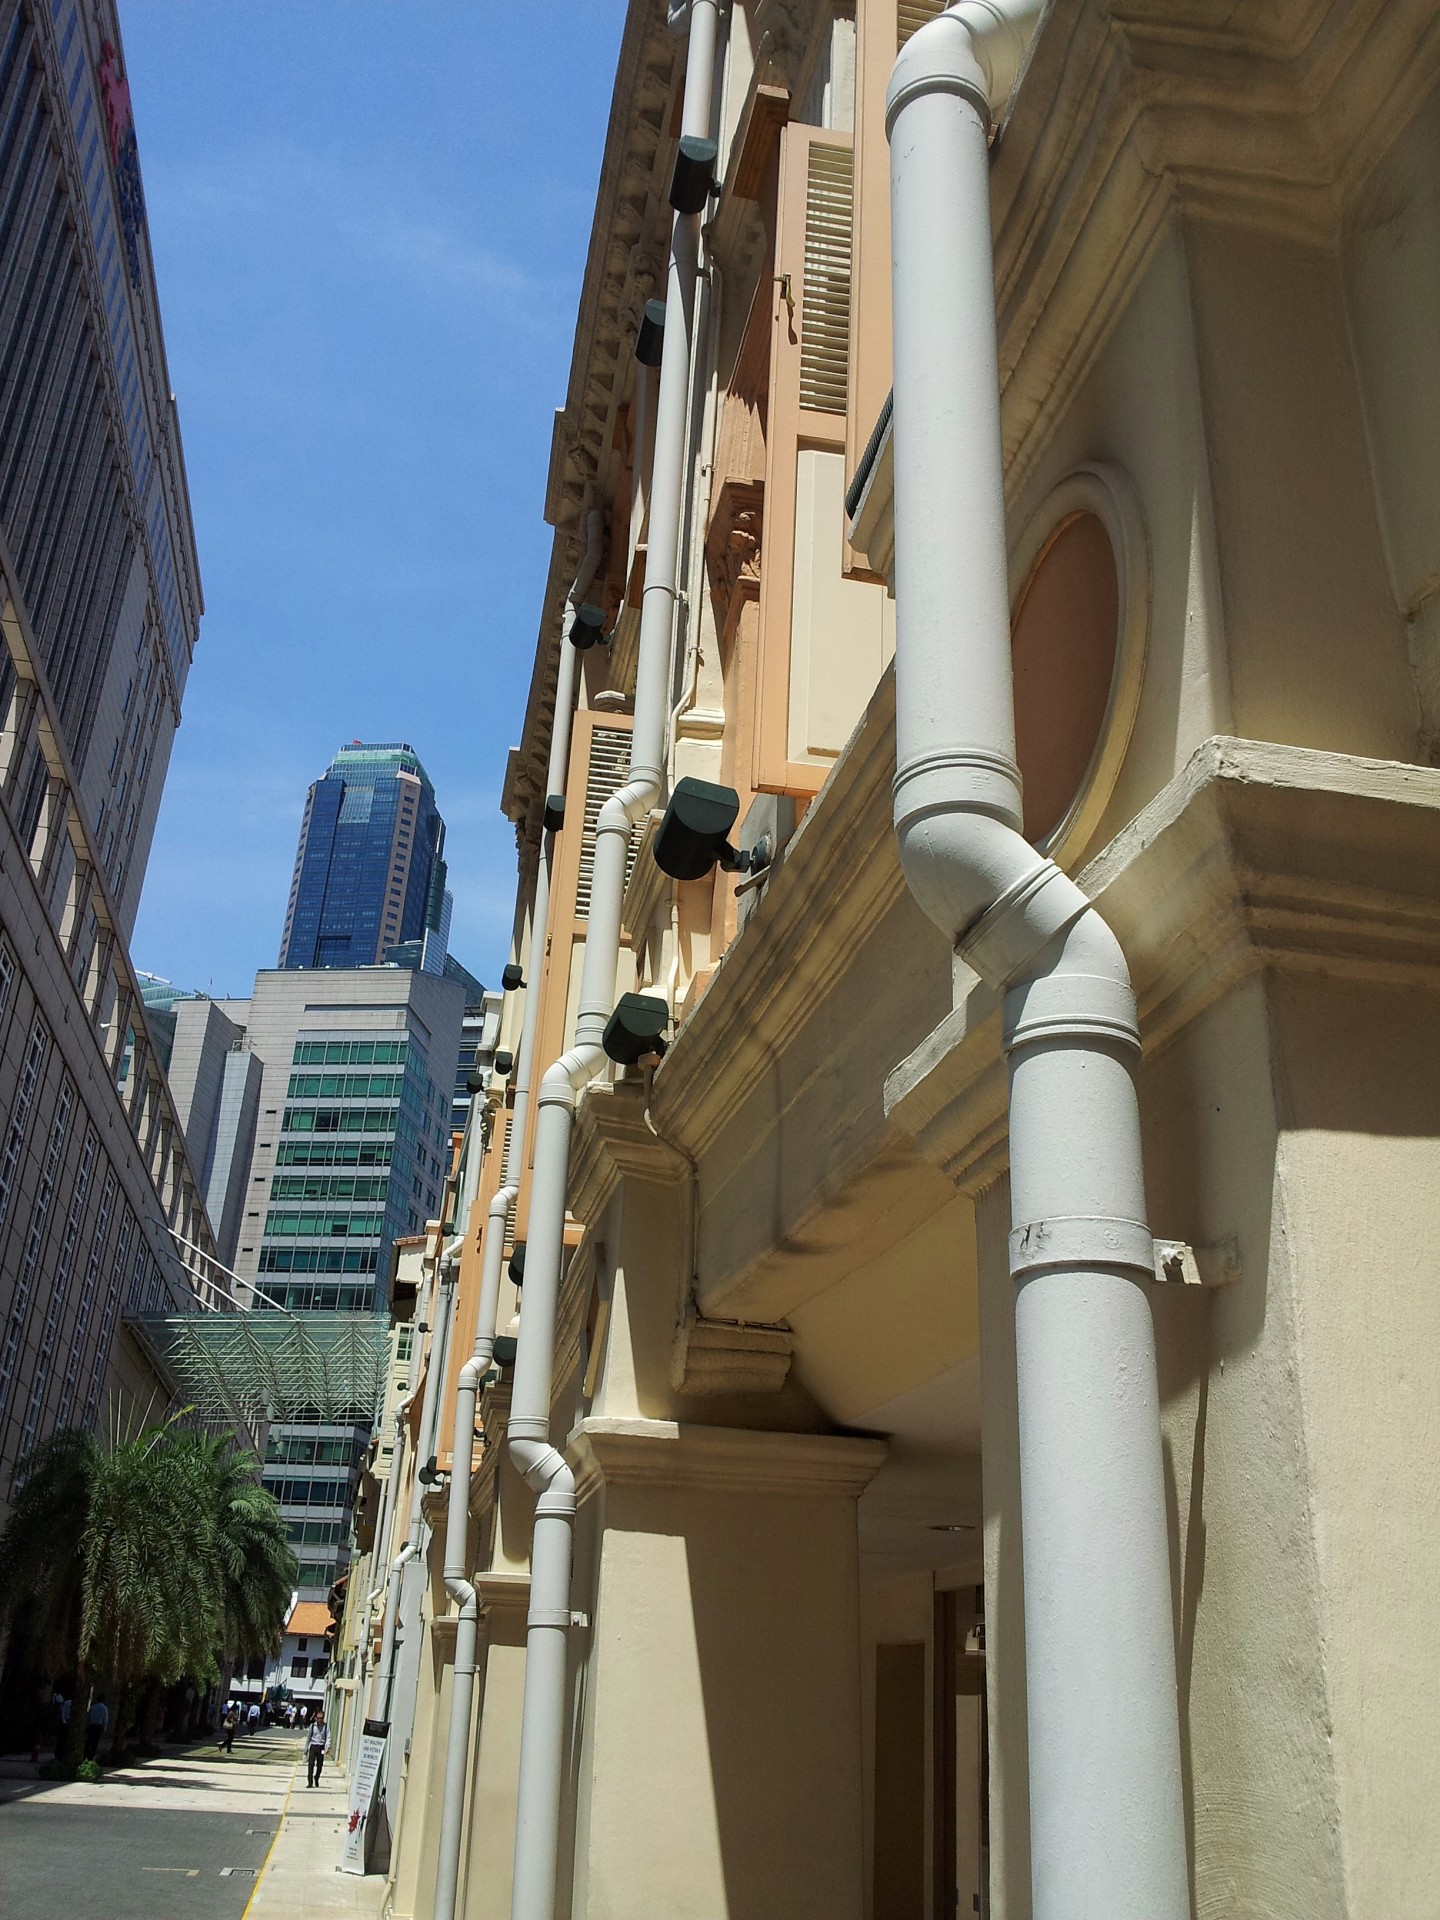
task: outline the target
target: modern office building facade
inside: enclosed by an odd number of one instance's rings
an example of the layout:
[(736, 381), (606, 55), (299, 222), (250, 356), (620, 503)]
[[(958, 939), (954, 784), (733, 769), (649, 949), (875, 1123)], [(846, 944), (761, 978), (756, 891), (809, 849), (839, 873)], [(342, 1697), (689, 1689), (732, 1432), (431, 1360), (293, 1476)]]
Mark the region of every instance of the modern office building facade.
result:
[(118, 1330), (126, 1307), (188, 1296), (166, 1227), (208, 1245), (204, 1205), (148, 1031), (127, 949), (202, 607), (175, 401), (170, 391), (120, 35), (110, 0), (0, 0), (0, 820), (0, 1509), (8, 1496), (15, 1459), (57, 1425), (97, 1419), (117, 1395), (163, 1406), (157, 1381)]
[(448, 939), (450, 904), (445, 885), (444, 828), (430, 781), (414, 751), (404, 743), (363, 744), (357, 741), (338, 751), (326, 773), (308, 790), (278, 965), (283, 969), (366, 966), (383, 961), (392, 947), (417, 940), (422, 946), (422, 965), (433, 971), (443, 964)]
[[(466, 995), (462, 982), (402, 966), (261, 972), (249, 1000), (177, 1000), (171, 1081), (196, 1164), (202, 1167), (224, 1262), (239, 1280), (236, 1295), (256, 1312), (383, 1314), (388, 1310), (393, 1245), (423, 1229), (441, 1208), (451, 1157), (450, 1112)], [(356, 1473), (370, 1441), (373, 1408), (276, 1423), (269, 1432), (264, 1476), (281, 1505), (307, 1593), (324, 1592), (347, 1564)]]

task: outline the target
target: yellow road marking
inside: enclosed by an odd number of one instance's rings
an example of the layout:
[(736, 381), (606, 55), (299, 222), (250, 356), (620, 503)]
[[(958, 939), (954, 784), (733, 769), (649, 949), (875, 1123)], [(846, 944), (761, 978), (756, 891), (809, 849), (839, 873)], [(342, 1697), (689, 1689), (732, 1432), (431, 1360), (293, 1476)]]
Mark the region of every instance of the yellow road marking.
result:
[(300, 1762), (297, 1755), (292, 1772), (276, 1829), (240, 1920), (248, 1920), (279, 1839), (284, 1827)]

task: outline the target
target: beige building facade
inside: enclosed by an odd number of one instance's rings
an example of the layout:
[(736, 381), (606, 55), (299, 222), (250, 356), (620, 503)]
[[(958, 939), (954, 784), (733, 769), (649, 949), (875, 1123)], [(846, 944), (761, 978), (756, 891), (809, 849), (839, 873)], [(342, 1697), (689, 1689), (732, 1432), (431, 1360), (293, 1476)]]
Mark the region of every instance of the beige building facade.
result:
[[(1153, 1278), (1131, 1270), (1155, 1370), (1104, 1390), (1157, 1404), (1153, 1514), (1167, 1579), (1180, 1890), (1150, 1909), (1057, 1881), (1040, 1830), (1058, 1796), (1108, 1819), (1107, 1783), (1035, 1746), (1057, 1689), (1030, 1670), (1042, 1607), (1069, 1623), (1075, 1688), (1120, 1675), (1093, 1713), (1097, 1752), (1128, 1711), (1127, 1620), (1111, 1604), (1107, 1462), (1040, 1539), (1023, 1524), (1034, 1421), (1073, 1413), (1024, 1405), (1012, 1232), (1007, 1010), (967, 928), (955, 948), (912, 897), (891, 821), (907, 551), (951, 539), (895, 481), (887, 83), (938, 5), (764, 0), (719, 9), (710, 109), (715, 187), (700, 210), (661, 792), (634, 825), (615, 986), (665, 1003), (664, 1053), (594, 1073), (575, 1100), (549, 1416), (575, 1488), (569, 1626), (529, 1600), (534, 1502), (506, 1443), (545, 1280), (510, 1250), (544, 1241), (546, 1073), (585, 1030), (584, 960), (602, 911), (600, 808), (641, 762), (646, 588), (662, 577), (658, 366), (645, 364), (669, 265), (689, 25), (640, 0), (627, 12), (566, 405), (557, 417), (546, 514), (557, 531), (524, 730), (504, 790), (521, 851), (513, 989), (500, 1042), (517, 1060), (476, 1102), (434, 1262), (455, 1290), (435, 1453), (466, 1481), (465, 1567), (479, 1621), (472, 1712), (450, 1727), (459, 1619), (440, 1493), (425, 1497), (426, 1583), (403, 1800), (393, 1804), (392, 1912), (534, 1918), (520, 1755), (545, 1634), (565, 1633), (568, 1677), (552, 1819), (555, 1915), (900, 1920), (1241, 1913), (1323, 1920), (1423, 1920), (1437, 1911), (1437, 1427), (1430, 1357), (1440, 1346), (1440, 770), (1440, 430), (1440, 17), (1427, 0), (1295, 0), (1238, 13), (1169, 0), (1051, 7), (993, 115), (989, 173), (1014, 721), (1027, 839), (1079, 885), (1123, 948), (1139, 1018), (1138, 1127)], [(665, 805), (685, 777), (733, 789), (735, 847), (769, 841), (770, 865), (671, 879), (654, 857)], [(495, 1310), (468, 1459), (446, 1447), (478, 1317)], [(456, 1896), (444, 1887), (445, 1780), (463, 1782)], [(482, 1299), (487, 1235), (505, 1238), (499, 1302)], [(565, 660), (582, 601), (609, 637)], [(1084, 1114), (1051, 1153), (1085, 1161)], [(597, 513), (604, 539), (593, 576), (582, 553)]]

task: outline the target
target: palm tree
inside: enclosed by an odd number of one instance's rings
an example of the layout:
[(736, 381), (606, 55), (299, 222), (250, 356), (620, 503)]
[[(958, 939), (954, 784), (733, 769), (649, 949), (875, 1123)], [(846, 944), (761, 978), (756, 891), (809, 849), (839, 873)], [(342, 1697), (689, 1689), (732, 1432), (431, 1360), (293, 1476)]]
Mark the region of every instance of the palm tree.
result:
[(229, 1436), (205, 1435), (192, 1430), (177, 1439), (177, 1450), (186, 1457), (188, 1469), (205, 1488), (214, 1532), (214, 1552), (219, 1591), (219, 1648), (229, 1660), (264, 1656), (275, 1648), (298, 1580), (298, 1567), (274, 1498), (257, 1483), (259, 1464), (255, 1455), (237, 1448)]
[(178, 1417), (106, 1447), (87, 1432), (55, 1433), (20, 1464), (17, 1500), (0, 1541), (0, 1619), (10, 1616), (52, 1673), (74, 1669), (77, 1680), (67, 1757), (78, 1758), (93, 1676), (104, 1676), (118, 1689), (111, 1744), (120, 1745), (135, 1690), (146, 1683), (156, 1689), (188, 1674), (204, 1684), (218, 1679), (220, 1658), (267, 1653), (278, 1639), (298, 1571), (273, 1498), (255, 1483), (256, 1459), (226, 1439), (197, 1434)]
[(43, 1669), (55, 1675), (76, 1671), (77, 1685), (66, 1746), (72, 1764), (80, 1756), (89, 1685), (83, 1676), (79, 1654), (84, 1603), (84, 1541), (89, 1516), (91, 1489), (100, 1472), (103, 1449), (92, 1433), (72, 1429), (56, 1432), (21, 1463), (23, 1477), (0, 1542), (0, 1620), (13, 1620), (18, 1636), (29, 1644)]

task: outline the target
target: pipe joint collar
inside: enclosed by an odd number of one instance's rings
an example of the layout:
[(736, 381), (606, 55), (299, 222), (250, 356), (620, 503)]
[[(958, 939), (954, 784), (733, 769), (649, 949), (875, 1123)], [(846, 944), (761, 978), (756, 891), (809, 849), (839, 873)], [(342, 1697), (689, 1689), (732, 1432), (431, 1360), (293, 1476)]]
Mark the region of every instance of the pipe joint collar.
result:
[(930, 20), (911, 36), (895, 61), (886, 93), (886, 132), (891, 139), (900, 113), (916, 100), (929, 95), (950, 94), (968, 101), (988, 128), (991, 114), (991, 100), (986, 68), (979, 58), (969, 22), (951, 11)]
[(1154, 1247), (1151, 1233), (1143, 1221), (1101, 1216), (1058, 1216), (1017, 1225), (1009, 1235), (1009, 1262), (1012, 1279), (1020, 1281), (1046, 1271), (1069, 1270), (1079, 1273), (1120, 1270), (1154, 1280)]
[(895, 825), (899, 832), (936, 813), (949, 813), (961, 808), (986, 814), (1019, 831), (1023, 817), (1021, 777), (1013, 757), (978, 745), (968, 745), (908, 758), (897, 770), (893, 783)]
[(555, 1628), (569, 1630), (573, 1624), (570, 1609), (532, 1608), (527, 1613), (527, 1628)]
[(577, 1510), (577, 1500), (572, 1475), (562, 1456), (559, 1456), (562, 1470), (538, 1497), (535, 1510), (536, 1519), (554, 1518), (572, 1520)]
[(1105, 976), (1053, 973), (1033, 978), (1011, 988), (1004, 996), (1002, 1019), (1003, 1042), (1006, 1052), (1044, 1042), (1080, 1039), (1109, 1044), (1138, 1053), (1141, 1045), (1134, 993), (1122, 982)]
[(1027, 967), (1053, 939), (1090, 909), (1090, 900), (1053, 861), (1037, 858), (1029, 870), (1008, 886), (981, 917), (961, 935), (956, 944), (966, 961), (991, 985), (1004, 987)]

